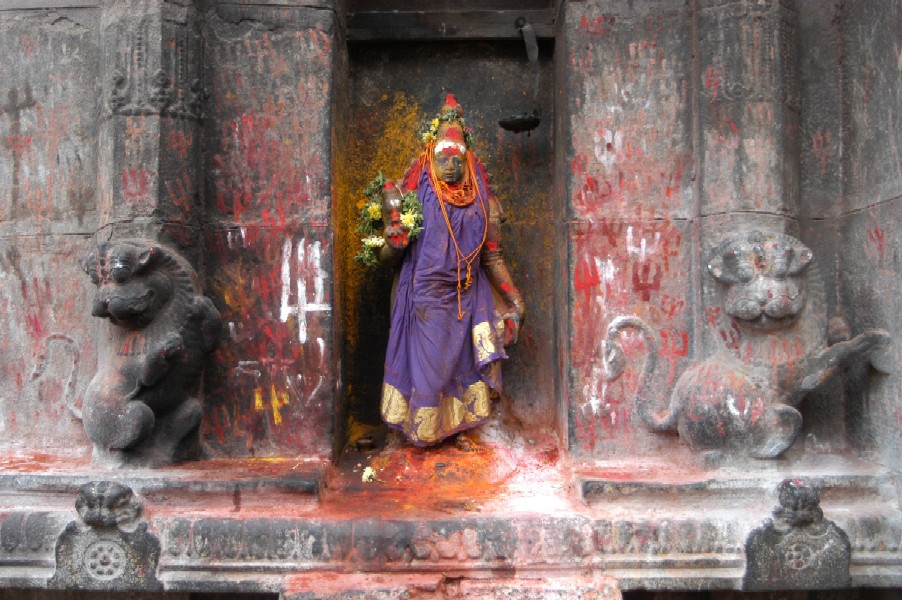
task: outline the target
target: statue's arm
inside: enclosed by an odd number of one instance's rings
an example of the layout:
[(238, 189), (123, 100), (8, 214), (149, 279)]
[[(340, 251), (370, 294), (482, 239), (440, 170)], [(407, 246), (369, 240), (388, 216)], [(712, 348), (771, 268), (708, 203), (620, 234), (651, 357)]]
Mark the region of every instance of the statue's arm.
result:
[(511, 345), (516, 343), (526, 315), (526, 309), (521, 294), (514, 284), (507, 266), (504, 260), (501, 245), (501, 226), (502, 220), (500, 207), (494, 196), (490, 196), (489, 201), (488, 227), (485, 244), (481, 256), (481, 263), (489, 280), (498, 291), (510, 307), (502, 316), (505, 323), (505, 345)]
[(379, 264), (384, 267), (393, 268), (400, 262), (404, 255), (404, 250), (407, 246), (406, 240), (403, 246), (399, 247), (394, 247), (389, 240), (393, 237), (386, 226), (386, 244), (379, 249)]
[(152, 351), (145, 356), (141, 377), (139, 382), (142, 387), (150, 387), (160, 382), (169, 372), (172, 363), (186, 353), (183, 337), (177, 332), (173, 332), (162, 342), (152, 347)]
[[(401, 191), (396, 185), (395, 187), (383, 189), (382, 193), (383, 207), (383, 218), (389, 217), (383, 232), (385, 243), (380, 249), (378, 255), (379, 263), (385, 267), (394, 268), (402, 258), (409, 243), (408, 231), (403, 227), (398, 219), (402, 200)], [(395, 209), (393, 218), (387, 207), (394, 205)], [(407, 185), (406, 179), (410, 177), (409, 170), (402, 185)]]
[(889, 347), (891, 339), (887, 331), (879, 329), (870, 329), (849, 340), (838, 342), (818, 352), (811, 357), (800, 374), (801, 382), (799, 386), (803, 392), (807, 392), (819, 387), (835, 374), (851, 365), (856, 360), (866, 360), (879, 370), (884, 363), (876, 359), (882, 351)]

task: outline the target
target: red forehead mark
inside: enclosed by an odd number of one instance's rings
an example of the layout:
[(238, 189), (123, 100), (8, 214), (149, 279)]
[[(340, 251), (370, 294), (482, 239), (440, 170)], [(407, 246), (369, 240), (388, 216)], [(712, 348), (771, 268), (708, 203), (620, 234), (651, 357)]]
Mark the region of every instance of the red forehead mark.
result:
[(460, 130), (453, 128), (449, 128), (446, 132), (444, 137), (454, 140), (461, 140), (462, 136)]
[(440, 151), (447, 157), (452, 157), (457, 155), (461, 155), (461, 151), (460, 151), (459, 147), (451, 145), (453, 146), (447, 146)]

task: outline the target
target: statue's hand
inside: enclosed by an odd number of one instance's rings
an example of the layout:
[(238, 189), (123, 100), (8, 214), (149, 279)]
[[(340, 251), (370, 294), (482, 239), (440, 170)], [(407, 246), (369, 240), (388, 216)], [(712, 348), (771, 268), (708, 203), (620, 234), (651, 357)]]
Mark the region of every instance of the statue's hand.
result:
[(182, 336), (177, 333), (173, 333), (160, 345), (159, 350), (160, 357), (170, 361), (180, 356), (185, 352), (185, 348)]
[(516, 345), (525, 317), (525, 312), (521, 307), (517, 307), (501, 315), (504, 324), (503, 345), (506, 347)]
[(388, 246), (396, 250), (405, 250), (409, 243), (408, 231), (402, 225), (391, 225), (386, 227), (383, 234)]

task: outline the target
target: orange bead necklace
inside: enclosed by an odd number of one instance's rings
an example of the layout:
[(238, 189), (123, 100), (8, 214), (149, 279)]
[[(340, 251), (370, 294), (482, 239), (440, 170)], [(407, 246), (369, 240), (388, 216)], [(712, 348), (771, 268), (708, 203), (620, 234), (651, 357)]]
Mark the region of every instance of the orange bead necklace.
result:
[[(451, 186), (436, 177), (434, 161), (434, 148), (435, 142), (431, 141), (427, 144), (420, 161), (422, 166), (428, 166), (429, 177), (439, 199), (439, 203), (455, 252), (457, 264), (457, 288), (458, 320), (462, 320), (464, 314), (461, 297), (462, 290), (468, 289), (472, 282), (472, 264), (478, 258), (487, 238), (488, 226), (488, 217), (485, 200), (475, 180), (476, 167), (472, 152), (467, 151), (467, 167), (464, 177), (464, 181), (457, 185)], [(484, 231), (480, 242), (472, 252), (464, 254), (460, 248), (452, 227), (445, 204), (447, 203), (457, 207), (465, 207), (471, 205), (478, 197), (484, 220)], [(463, 285), (461, 281), (462, 265), (466, 265), (466, 274)]]

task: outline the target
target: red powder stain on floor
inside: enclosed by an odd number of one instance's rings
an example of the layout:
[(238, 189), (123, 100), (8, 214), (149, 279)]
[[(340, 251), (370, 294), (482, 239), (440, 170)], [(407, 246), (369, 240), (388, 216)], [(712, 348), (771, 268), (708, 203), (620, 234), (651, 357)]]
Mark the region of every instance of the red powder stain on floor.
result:
[(479, 503), (501, 494), (518, 467), (518, 455), (512, 450), (496, 444), (481, 442), (468, 452), (458, 449), (452, 441), (433, 448), (418, 448), (406, 443), (367, 455), (352, 450), (344, 454), (338, 466), (330, 473), (321, 499), (339, 511), (356, 512), (362, 508), (364, 512), (374, 513), (398, 511), (409, 513), (452, 512), (475, 509)]
[(424, 518), (524, 510), (542, 512), (560, 504), (560, 500), (571, 496), (572, 484), (569, 478), (569, 460), (564, 459), (555, 436), (534, 430), (527, 436), (509, 436), (498, 422), (469, 433), (472, 447), (469, 451), (461, 450), (452, 438), (434, 447), (418, 448), (398, 437), (370, 451), (356, 450), (353, 443), (343, 451), (337, 464), (329, 471), (321, 491), (321, 506), (328, 507), (328, 511), (349, 516), (379, 515), (387, 517)]

